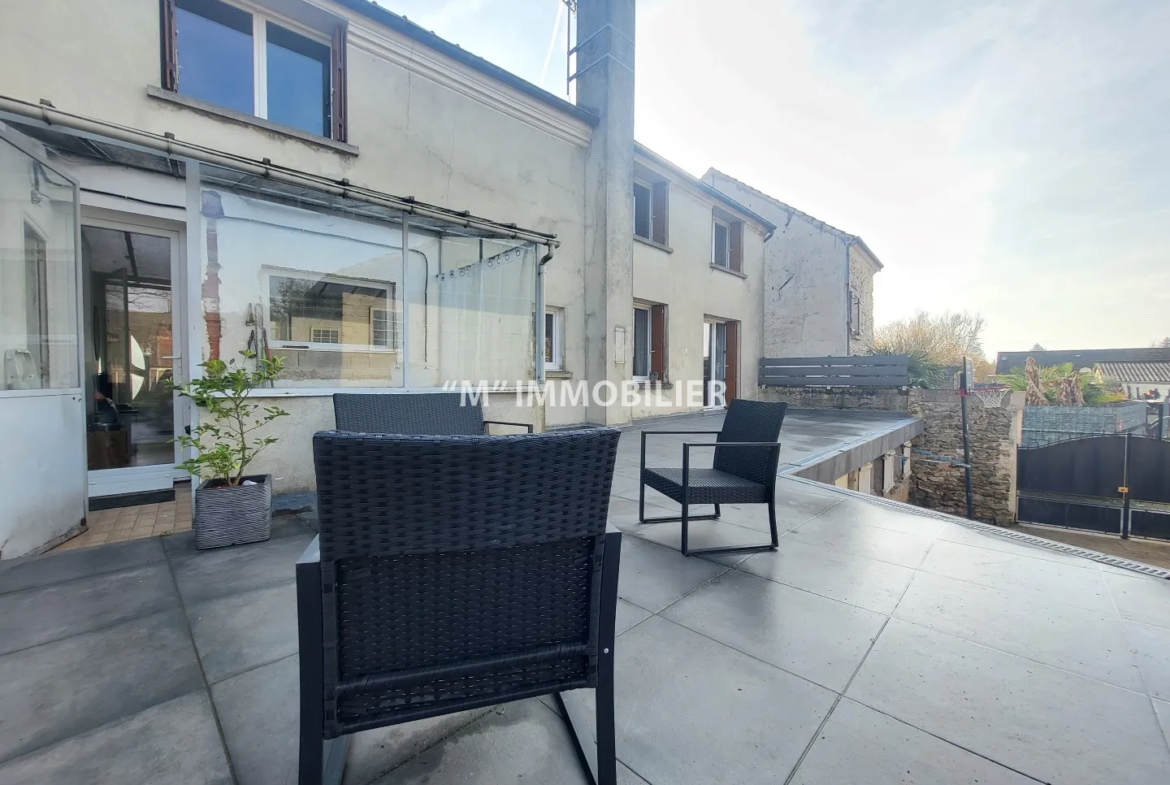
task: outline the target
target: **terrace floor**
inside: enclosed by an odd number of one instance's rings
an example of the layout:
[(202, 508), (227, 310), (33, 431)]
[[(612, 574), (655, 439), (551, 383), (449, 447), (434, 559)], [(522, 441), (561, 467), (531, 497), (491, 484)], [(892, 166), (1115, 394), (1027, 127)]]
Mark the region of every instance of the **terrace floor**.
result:
[[(778, 553), (685, 559), (677, 552), (678, 524), (636, 524), (638, 433), (623, 434), (609, 517), (624, 532), (616, 654), (618, 752), (622, 785), (674, 785), (722, 783), (1004, 785), (1035, 783), (1138, 785), (1170, 781), (1170, 582), (966, 525), (960, 521), (790, 477), (778, 479), (783, 536)], [(313, 536), (311, 515), (280, 518), (268, 543), (196, 553), (189, 532), (14, 561), (0, 566), (0, 781), (7, 785), (70, 783), (253, 784), (295, 782), (297, 679), (294, 561)], [(583, 781), (566, 732), (548, 702), (529, 700), (474, 713), (359, 734), (351, 746), (345, 782), (352, 784), (524, 783), (577, 785)], [(724, 521), (693, 524), (695, 546), (764, 540), (764, 508), (724, 506)], [(652, 439), (651, 463), (677, 463), (681, 436)], [(696, 418), (669, 428), (717, 427), (718, 420)]]

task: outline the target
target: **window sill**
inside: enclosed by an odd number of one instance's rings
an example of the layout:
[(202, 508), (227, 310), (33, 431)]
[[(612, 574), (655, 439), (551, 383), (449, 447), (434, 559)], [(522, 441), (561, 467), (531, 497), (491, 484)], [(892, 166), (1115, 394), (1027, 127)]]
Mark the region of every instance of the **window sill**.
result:
[(745, 273), (731, 269), (731, 268), (718, 265), (711, 263), (713, 264), (709, 264), (710, 268), (725, 273), (738, 277), (745, 280), (747, 277)]
[(655, 389), (670, 390), (674, 387), (673, 383), (666, 381), (635, 379), (634, 381), (637, 386), (643, 389)]
[(663, 251), (672, 254), (673, 250), (671, 247), (654, 241), (636, 234), (634, 234), (633, 237), (635, 241)]
[(574, 374), (570, 371), (559, 369), (545, 369), (545, 380), (559, 380), (572, 379)]
[(147, 97), (180, 106), (213, 117), (260, 129), (346, 155), (357, 156), (360, 151), (357, 146), (315, 135), (294, 127), (281, 124), (204, 101), (168, 91), (150, 84), (146, 89)]

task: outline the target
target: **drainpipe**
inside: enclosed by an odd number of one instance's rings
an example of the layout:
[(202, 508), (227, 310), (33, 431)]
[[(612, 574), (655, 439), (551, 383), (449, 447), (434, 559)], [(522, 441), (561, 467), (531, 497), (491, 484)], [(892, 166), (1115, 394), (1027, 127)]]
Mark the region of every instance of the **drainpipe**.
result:
[(545, 325), (544, 266), (554, 258), (554, 246), (546, 245), (547, 253), (539, 260), (536, 271), (535, 336), (535, 377), (538, 383), (545, 382), (545, 364), (544, 360), (545, 334)]

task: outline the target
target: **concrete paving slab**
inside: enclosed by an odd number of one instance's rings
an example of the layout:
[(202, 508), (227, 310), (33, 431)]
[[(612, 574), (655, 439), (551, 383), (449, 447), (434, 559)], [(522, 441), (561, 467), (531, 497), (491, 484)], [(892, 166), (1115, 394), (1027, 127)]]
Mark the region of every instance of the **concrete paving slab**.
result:
[[(690, 548), (697, 549), (733, 546), (737, 547), (767, 545), (770, 541), (770, 535), (722, 520), (714, 521), (690, 521), (688, 539)], [(634, 536), (663, 546), (677, 552), (681, 551), (681, 523), (673, 522), (649, 525), (644, 525), (630, 531)], [(711, 562), (719, 562), (720, 558), (711, 558)]]
[(1120, 615), (1124, 618), (1170, 629), (1170, 581), (1140, 575), (1126, 576), (1110, 573), (1103, 573), (1104, 580)]
[(0, 705), (4, 709), (0, 722), (0, 761), (8, 760), (144, 710), (156, 704), (202, 688), (203, 681), (181, 611), (176, 609), (118, 624), (96, 631), (62, 639), (0, 657)]
[(649, 617), (651, 612), (625, 600), (619, 598), (617, 605), (616, 621), (615, 628), (615, 634), (620, 635), (627, 630)]
[[(212, 686), (212, 694), (236, 777), (237, 785), (297, 785), (299, 731), (298, 658), (294, 655), (222, 681)], [(467, 712), (355, 734), (352, 738), (343, 783), (366, 785), (485, 714), (486, 710)]]
[(842, 692), (886, 621), (885, 616), (747, 574), (732, 571), (701, 587), (664, 611), (664, 617), (734, 648), (834, 691)]
[[(918, 572), (893, 616), (898, 619), (969, 640), (982, 645), (1136, 691), (1143, 691), (1143, 682), (1135, 660), (1126, 644), (1121, 621), (1113, 614), (1102, 614), (1040, 599), (1021, 602), (1017, 594), (928, 573)], [(1166, 630), (1168, 644), (1170, 640), (1170, 630)]]
[(0, 781), (7, 785), (166, 785), (233, 785), (206, 693), (199, 691), (162, 703), (125, 719), (0, 765)]
[(187, 613), (193, 636), (201, 658), (208, 682), (212, 684), (264, 664), (271, 663), (298, 651), (295, 583), (289, 583), (240, 593), (188, 606)]
[(1035, 785), (1034, 780), (845, 698), (837, 706), (794, 777), (790, 785), (939, 785)]
[[(419, 785), (434, 783), (532, 783), (542, 785), (586, 785), (589, 780), (578, 763), (569, 732), (563, 720), (537, 699), (502, 705), (452, 736), (442, 744), (424, 752), (378, 781), (376, 785)], [(644, 785), (642, 780), (619, 763), (618, 785)]]
[(653, 785), (710, 785), (714, 783), (783, 783), (829, 710), (835, 696), (831, 692), (664, 619), (654, 616), (622, 636), (615, 650), (616, 679), (617, 749), (619, 759)]
[(1148, 691), (1153, 698), (1170, 701), (1170, 628), (1154, 626), (1139, 622), (1123, 621), (1125, 638), (1134, 657)]
[(266, 542), (204, 551), (195, 550), (192, 537), (183, 545), (168, 546), (168, 553), (179, 589), (185, 601), (189, 605), (212, 599), (294, 580), (296, 562), (315, 535), (298, 525), (276, 527), (272, 539)]
[(159, 612), (177, 607), (179, 602), (167, 564), (161, 561), (143, 566), (8, 593), (0, 596), (0, 655), (94, 630), (126, 620)]
[(126, 543), (125, 547), (112, 546), (101, 546), (0, 562), (0, 594), (20, 590), (50, 585), (69, 580), (122, 570), (160, 561), (165, 557), (158, 537)]
[(921, 564), (934, 541), (934, 537), (915, 534), (908, 534), (858, 523), (854, 514), (858, 506), (867, 503), (850, 498), (824, 514), (807, 522), (787, 536), (806, 544), (859, 555), (914, 569)]
[(920, 568), (925, 571), (1016, 593), (1021, 601), (1053, 601), (1101, 613), (1114, 613), (1114, 606), (1105, 585), (1101, 572), (1035, 558), (1027, 555), (964, 545), (940, 540), (936, 542)]
[(805, 543), (790, 537), (781, 537), (777, 551), (753, 554), (736, 565), (739, 570), (816, 594), (887, 615), (893, 612), (914, 574), (912, 569), (842, 551), (837, 551)]
[(847, 692), (847, 696), (922, 730), (1044, 782), (1066, 785), (1099, 785), (1104, 782), (1150, 783), (1162, 780), (1170, 769), (1170, 752), (1164, 743), (1146, 696), (894, 619), (890, 621)]
[[(686, 558), (676, 551), (632, 537), (623, 537), (619, 576), (619, 597), (649, 611), (656, 612), (676, 601), (689, 592), (723, 572), (726, 568), (703, 560)], [(658, 526), (669, 526), (677, 524), (661, 524)]]

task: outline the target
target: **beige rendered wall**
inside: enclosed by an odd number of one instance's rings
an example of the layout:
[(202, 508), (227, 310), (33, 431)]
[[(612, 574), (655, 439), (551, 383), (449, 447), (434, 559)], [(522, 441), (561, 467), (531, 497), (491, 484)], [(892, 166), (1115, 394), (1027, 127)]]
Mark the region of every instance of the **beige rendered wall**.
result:
[[(762, 316), (762, 290), (764, 246), (762, 228), (745, 220), (743, 276), (711, 267), (713, 210), (718, 202), (676, 178), (669, 186), (668, 236), (671, 252), (640, 241), (634, 245), (634, 298), (642, 302), (666, 304), (668, 328), (667, 377), (676, 389), (662, 391), (672, 406), (657, 406), (648, 393), (631, 411), (632, 417), (639, 418), (702, 408), (688, 405), (685, 386), (688, 381), (703, 381), (703, 318), (740, 321), (739, 358), (739, 397), (755, 399)], [(673, 405), (677, 392), (681, 405)]]
[(860, 300), (860, 318), (857, 325), (851, 325), (849, 340), (849, 355), (865, 354), (872, 350), (874, 335), (874, 308), (873, 304), (874, 278), (877, 268), (868, 255), (858, 244), (849, 246), (849, 287)]
[(783, 206), (720, 172), (709, 172), (706, 180), (733, 199), (775, 224), (778, 228), (765, 247), (765, 269), (763, 279), (763, 354), (767, 357), (844, 356), (849, 355), (847, 272), (847, 244), (839, 234), (807, 216)]

